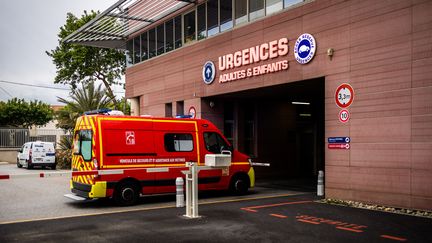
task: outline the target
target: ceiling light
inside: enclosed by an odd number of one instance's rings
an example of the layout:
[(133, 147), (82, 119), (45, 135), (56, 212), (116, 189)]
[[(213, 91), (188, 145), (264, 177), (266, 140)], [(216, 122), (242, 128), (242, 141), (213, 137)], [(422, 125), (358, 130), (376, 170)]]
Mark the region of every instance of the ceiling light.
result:
[(292, 104), (297, 105), (310, 105), (310, 103), (308, 102), (292, 102)]

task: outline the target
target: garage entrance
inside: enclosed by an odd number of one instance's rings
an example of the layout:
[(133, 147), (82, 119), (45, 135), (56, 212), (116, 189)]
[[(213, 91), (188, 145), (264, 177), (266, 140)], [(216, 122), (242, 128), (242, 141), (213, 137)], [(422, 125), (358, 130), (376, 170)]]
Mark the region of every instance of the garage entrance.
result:
[(281, 184), (305, 184), (312, 183), (316, 188), (316, 176), (319, 170), (324, 170), (324, 78), (315, 79), (232, 93), (207, 98), (203, 101), (209, 105), (211, 111), (218, 113), (217, 117), (223, 117), (223, 120), (214, 121), (220, 128), (236, 149), (251, 156), (254, 162), (270, 163), (270, 167), (255, 167), (257, 181), (263, 180), (277, 182)]

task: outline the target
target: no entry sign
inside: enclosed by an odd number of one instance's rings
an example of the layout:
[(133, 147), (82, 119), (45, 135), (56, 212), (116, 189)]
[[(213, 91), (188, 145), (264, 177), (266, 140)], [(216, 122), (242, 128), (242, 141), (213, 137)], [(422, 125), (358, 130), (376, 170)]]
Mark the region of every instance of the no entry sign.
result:
[(354, 98), (354, 91), (351, 85), (344, 83), (345, 84), (341, 84), (336, 90), (335, 95), (335, 101), (338, 106), (342, 108), (346, 108), (351, 105), (352, 102)]

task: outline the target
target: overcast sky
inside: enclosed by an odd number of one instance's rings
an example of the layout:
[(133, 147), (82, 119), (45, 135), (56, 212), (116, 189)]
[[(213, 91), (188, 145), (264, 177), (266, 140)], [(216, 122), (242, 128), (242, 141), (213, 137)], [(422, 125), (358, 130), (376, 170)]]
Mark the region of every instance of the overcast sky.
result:
[[(57, 35), (60, 27), (64, 25), (66, 20), (66, 14), (70, 12), (77, 16), (81, 16), (84, 10), (98, 10), (103, 11), (116, 2), (116, 0), (0, 0), (0, 81), (4, 81), (61, 88), (68, 88), (68, 86), (54, 85), (54, 78), (56, 74), (56, 69), (50, 57), (46, 55), (45, 51), (54, 49), (58, 44), (58, 39)], [(16, 85), (0, 82), (0, 100), (5, 101), (13, 97), (23, 98), (27, 100), (31, 100), (38, 99), (50, 104), (58, 104), (56, 96), (67, 97), (70, 91)], [(118, 86), (117, 91), (123, 91)]]

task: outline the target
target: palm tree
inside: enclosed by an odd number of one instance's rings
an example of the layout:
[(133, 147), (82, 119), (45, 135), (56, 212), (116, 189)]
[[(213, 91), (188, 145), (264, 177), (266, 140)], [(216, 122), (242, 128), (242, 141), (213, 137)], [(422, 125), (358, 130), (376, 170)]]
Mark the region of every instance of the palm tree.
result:
[[(73, 131), (77, 118), (87, 111), (110, 107), (112, 106), (112, 99), (107, 96), (104, 88), (100, 85), (95, 89), (94, 83), (90, 83), (86, 86), (82, 85), (82, 87), (71, 91), (69, 100), (57, 96), (59, 102), (65, 104), (65, 107), (56, 112), (56, 118), (58, 122), (57, 127), (61, 128), (69, 132), (67, 134), (73, 134)], [(59, 144), (59, 149), (57, 155), (57, 159), (59, 167), (64, 168), (71, 168), (72, 142), (72, 136), (63, 136)]]
[(57, 97), (59, 102), (65, 104), (65, 107), (57, 112), (56, 114), (58, 122), (58, 127), (72, 132), (75, 125), (76, 119), (80, 116), (86, 111), (94, 110), (102, 108), (106, 108), (112, 106), (112, 98), (108, 97), (104, 88), (102, 88), (102, 83), (95, 89), (94, 83), (90, 83), (86, 86), (82, 85), (82, 87), (71, 91), (70, 100), (64, 99), (66, 98)]

